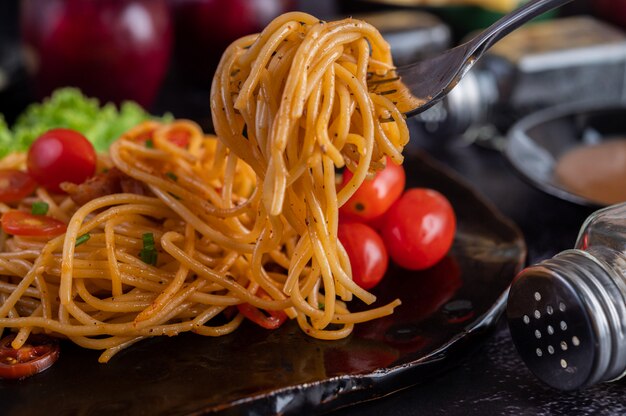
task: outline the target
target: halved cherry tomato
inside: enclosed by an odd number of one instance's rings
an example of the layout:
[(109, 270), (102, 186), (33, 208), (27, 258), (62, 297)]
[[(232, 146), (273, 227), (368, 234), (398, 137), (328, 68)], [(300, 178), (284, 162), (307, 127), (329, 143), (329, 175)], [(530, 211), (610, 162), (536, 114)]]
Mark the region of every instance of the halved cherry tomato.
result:
[(59, 357), (60, 351), (59, 345), (57, 341), (51, 338), (41, 335), (31, 335), (25, 345), (18, 349), (12, 348), (10, 344), (14, 339), (15, 335), (10, 335), (0, 340), (0, 378), (11, 379), (22, 379), (44, 371), (55, 363)]
[[(373, 179), (366, 179), (352, 196), (340, 209), (340, 213), (348, 217), (360, 219), (362, 221), (367, 221), (372, 220), (384, 214), (387, 210), (401, 195), (405, 187), (406, 177), (403, 167), (394, 163), (391, 159), (387, 158), (386, 167), (381, 171), (377, 173)], [(353, 176), (352, 172), (346, 169), (343, 174), (342, 185), (342, 189)]]
[(348, 222), (346, 223), (340, 223), (338, 229), (338, 237), (346, 251), (350, 260), (352, 271), (352, 275), (354, 282), (364, 289), (368, 290), (376, 286), (381, 280), (385, 274), (388, 264), (388, 256), (387, 251), (381, 238), (374, 229), (365, 224), (356, 222)]
[(63, 182), (81, 184), (95, 173), (97, 160), (95, 151), (92, 144), (80, 133), (69, 129), (58, 128), (50, 130), (40, 136), (30, 147), (27, 158), (28, 173), (41, 185), (52, 192), (62, 193), (59, 185)]
[[(285, 312), (281, 310), (261, 310), (247, 303), (237, 305), (239, 312), (251, 321), (264, 328), (269, 329), (277, 329), (287, 320), (287, 316)], [(259, 288), (256, 295), (264, 299), (270, 300), (271, 298), (263, 289)]]
[(382, 228), (382, 237), (393, 261), (404, 268), (412, 270), (419, 270), (431, 267), (444, 257), (451, 247), (454, 237), (456, 226), (456, 218), (452, 207), (447, 198), (435, 190), (422, 188), (415, 188), (406, 191), (399, 200), (393, 204), (385, 215)]
[(2, 169), (0, 172), (0, 202), (8, 203), (20, 201), (34, 191), (37, 185), (33, 178), (28, 173), (15, 169)]
[(9, 234), (21, 236), (44, 237), (53, 237), (64, 233), (67, 229), (67, 225), (60, 221), (50, 217), (42, 215), (37, 215), (17, 210), (10, 210), (2, 215), (1, 219), (1, 223), (3, 231)]

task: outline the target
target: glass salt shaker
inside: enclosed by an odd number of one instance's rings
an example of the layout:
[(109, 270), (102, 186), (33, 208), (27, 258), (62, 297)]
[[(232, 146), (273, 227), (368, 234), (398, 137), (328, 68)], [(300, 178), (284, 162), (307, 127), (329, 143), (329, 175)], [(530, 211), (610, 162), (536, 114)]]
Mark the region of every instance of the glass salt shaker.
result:
[(513, 340), (520, 355), (530, 370), (541, 380), (552, 387), (563, 390), (573, 390), (620, 378), (626, 373), (626, 202), (596, 211), (583, 224), (574, 249), (564, 251), (551, 258), (523, 270), (516, 278), (509, 292), (507, 315)]

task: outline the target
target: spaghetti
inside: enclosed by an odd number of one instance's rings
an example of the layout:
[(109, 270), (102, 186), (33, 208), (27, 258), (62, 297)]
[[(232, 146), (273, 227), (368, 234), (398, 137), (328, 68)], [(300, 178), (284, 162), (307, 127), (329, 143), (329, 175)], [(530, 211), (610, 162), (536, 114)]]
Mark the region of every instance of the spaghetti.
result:
[[(235, 331), (244, 318), (232, 306), (246, 304), (267, 311), (282, 311), (312, 337), (335, 340), (349, 335), (355, 324), (390, 314), (400, 301), (352, 314), (346, 304), (355, 296), (370, 305), (376, 298), (352, 282), (349, 258), (337, 238), (338, 210), (367, 176), (384, 165), (387, 156), (396, 163), (402, 163), (401, 152), (409, 137), (403, 116), (385, 96), (368, 91), (367, 80), (373, 74), (383, 75), (393, 70), (388, 45), (370, 24), (352, 19), (326, 23), (304, 13), (288, 13), (274, 20), (261, 34), (243, 37), (225, 51), (213, 81), (211, 107), (217, 137), (204, 135), (195, 123), (181, 120), (167, 125), (149, 121), (125, 133), (100, 160), (101, 167), (117, 169), (140, 185), (141, 192), (104, 194), (78, 205), (67, 195), (51, 195), (39, 187), (35, 196), (24, 199), (17, 208), (26, 209), (38, 200), (49, 204), (48, 215), (68, 223), (67, 232), (49, 241), (3, 235), (0, 245), (0, 328), (12, 328), (18, 331), (12, 347), (19, 348), (33, 331), (67, 337), (83, 347), (104, 350), (99, 360), (105, 362), (122, 349), (146, 337), (192, 332), (215, 337)], [(336, 189), (336, 169), (345, 167), (355, 174), (343, 189)], [(13, 155), (0, 162), (0, 167), (24, 166), (23, 156)], [(146, 236), (150, 236), (154, 257), (140, 255), (146, 247)], [(14, 208), (0, 203), (1, 212)], [(183, 145), (172, 139), (184, 137)]]

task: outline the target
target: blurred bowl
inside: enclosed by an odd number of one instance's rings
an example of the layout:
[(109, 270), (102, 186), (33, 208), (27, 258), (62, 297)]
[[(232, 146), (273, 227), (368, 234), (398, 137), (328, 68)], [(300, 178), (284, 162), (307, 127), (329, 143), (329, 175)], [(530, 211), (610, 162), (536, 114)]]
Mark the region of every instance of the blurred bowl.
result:
[(595, 207), (604, 206), (626, 200), (626, 107), (622, 104), (578, 104), (554, 107), (534, 113), (518, 121), (509, 131), (504, 153), (511, 164), (521, 175), (537, 188), (556, 197), (581, 205)]

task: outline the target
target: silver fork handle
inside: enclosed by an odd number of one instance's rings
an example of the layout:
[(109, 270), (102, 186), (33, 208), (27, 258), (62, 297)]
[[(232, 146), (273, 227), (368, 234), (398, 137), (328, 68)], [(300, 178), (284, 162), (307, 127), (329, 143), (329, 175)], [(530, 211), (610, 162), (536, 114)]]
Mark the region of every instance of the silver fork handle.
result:
[(472, 51), (472, 55), (476, 57), (480, 56), (495, 43), (523, 24), (544, 13), (558, 7), (565, 5), (574, 0), (532, 0), (498, 20), (470, 41), (468, 43), (473, 45)]

